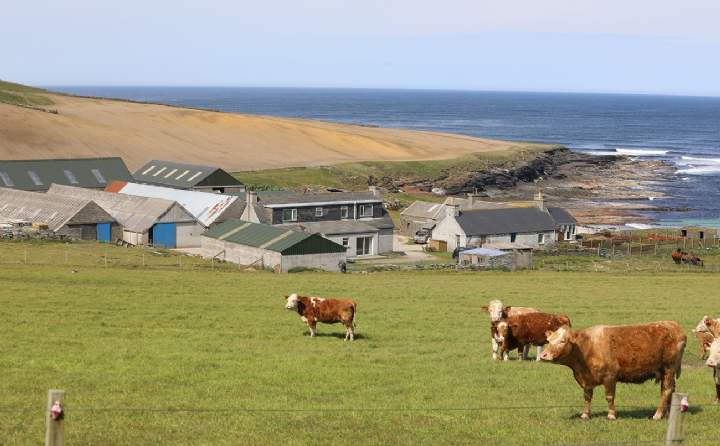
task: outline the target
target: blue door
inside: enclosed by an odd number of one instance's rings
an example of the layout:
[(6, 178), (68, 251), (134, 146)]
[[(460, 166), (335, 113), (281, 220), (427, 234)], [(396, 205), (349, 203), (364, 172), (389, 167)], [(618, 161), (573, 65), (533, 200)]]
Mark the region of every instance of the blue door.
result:
[(101, 242), (110, 242), (110, 233), (111, 235), (110, 227), (110, 223), (99, 223), (95, 226), (97, 226), (97, 240)]
[(152, 243), (156, 246), (167, 248), (176, 248), (176, 227), (175, 223), (158, 223), (153, 226)]

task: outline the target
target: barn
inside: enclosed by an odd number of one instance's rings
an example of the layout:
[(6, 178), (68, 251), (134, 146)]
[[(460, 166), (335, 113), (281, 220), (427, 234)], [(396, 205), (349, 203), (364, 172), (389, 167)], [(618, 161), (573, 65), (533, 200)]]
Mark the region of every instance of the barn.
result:
[(51, 184), (58, 184), (103, 190), (112, 180), (128, 180), (132, 178), (123, 160), (118, 157), (110, 157), (106, 158), (78, 158), (56, 159), (16, 160), (0, 160), (0, 187), (4, 187), (29, 191), (47, 191)]
[(6, 188), (0, 188), (0, 223), (9, 223), (26, 222), (41, 225), (47, 225), (48, 229), (54, 233), (78, 240), (88, 240), (111, 241), (111, 232), (118, 232), (118, 227), (113, 217), (96, 203), (90, 200), (73, 197), (64, 197), (50, 196), (46, 194)]
[(170, 200), (178, 203), (194, 216), (200, 224), (207, 228), (215, 224), (231, 219), (241, 217), (245, 208), (245, 200), (243, 196), (186, 190), (143, 184), (115, 181), (106, 188), (106, 192), (112, 192), (135, 196)]
[(236, 193), (245, 191), (243, 183), (229, 173), (217, 166), (210, 166), (198, 165), (159, 160), (151, 160), (133, 173), (134, 180), (139, 183), (155, 185), (179, 189), (204, 191), (214, 193)]
[(151, 245), (168, 248), (200, 247), (200, 236), (204, 229), (190, 213), (180, 205), (173, 201), (154, 198), (141, 197), (53, 184), (46, 195), (62, 199), (71, 197), (78, 199), (91, 200), (96, 203), (115, 219), (122, 227), (121, 233), (111, 239), (115, 242), (121, 241), (130, 245)]
[(201, 250), (203, 258), (212, 258), (258, 268), (268, 268), (278, 272), (287, 272), (295, 268), (311, 268), (329, 271), (340, 271), (340, 265), (345, 263), (347, 258), (346, 248), (317, 234), (311, 234), (286, 228), (237, 220), (230, 220), (214, 226), (201, 237)]

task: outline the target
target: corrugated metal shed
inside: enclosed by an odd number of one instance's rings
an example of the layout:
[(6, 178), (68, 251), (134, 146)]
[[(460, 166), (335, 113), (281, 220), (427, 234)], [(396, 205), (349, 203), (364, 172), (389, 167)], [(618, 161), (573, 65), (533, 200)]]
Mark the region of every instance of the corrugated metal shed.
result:
[(507, 252), (495, 249), (483, 248), (473, 248), (475, 249), (466, 250), (461, 252), (461, 255), (473, 255), (489, 257), (496, 257), (505, 255), (509, 254)]
[(489, 235), (515, 233), (547, 232), (555, 230), (555, 221), (549, 213), (536, 208), (525, 208), (490, 209), (476, 210), (463, 211), (457, 218), (458, 223), (466, 235)]
[(244, 184), (219, 167), (189, 164), (160, 160), (151, 160), (133, 173), (134, 179), (138, 182), (165, 186), (174, 188), (185, 189), (207, 186), (217, 186), (240, 187)]
[(190, 213), (177, 203), (173, 201), (155, 198), (139, 197), (128, 195), (53, 184), (47, 194), (54, 197), (92, 200), (104, 209), (118, 221), (124, 228), (133, 232), (143, 233), (147, 231), (155, 224), (162, 220), (164, 216), (172, 213), (172, 222), (192, 222), (196, 220)]
[(46, 191), (52, 183), (97, 189), (104, 189), (112, 180), (131, 180), (131, 175), (122, 159), (117, 157), (105, 158), (50, 159), (40, 160), (8, 160), (0, 161), (0, 187), (5, 187), (30, 191)]
[(240, 220), (229, 220), (215, 226), (202, 235), (216, 239), (281, 253), (285, 255), (296, 255), (332, 252), (346, 252), (346, 248), (341, 245), (326, 239), (316, 234), (309, 234), (285, 228), (248, 222)]
[(0, 222), (24, 221), (47, 224), (50, 230), (56, 231), (67, 224), (86, 224), (109, 223), (115, 222), (112, 217), (93, 201), (74, 197), (63, 197), (53, 196), (42, 193), (31, 192), (6, 188), (0, 188)]
[(209, 227), (229, 209), (233, 206), (239, 207), (238, 217), (245, 205), (244, 197), (188, 190), (184, 190), (152, 185), (123, 182), (113, 182), (106, 190), (134, 196), (165, 199), (177, 202), (193, 215), (203, 226)]

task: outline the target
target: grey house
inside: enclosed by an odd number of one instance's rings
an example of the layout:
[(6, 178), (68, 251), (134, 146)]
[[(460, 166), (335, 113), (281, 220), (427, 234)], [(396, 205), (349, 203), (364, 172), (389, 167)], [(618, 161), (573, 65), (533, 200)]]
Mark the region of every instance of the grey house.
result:
[(547, 210), (553, 218), (556, 224), (556, 237), (557, 241), (575, 241), (577, 220), (565, 209), (556, 207), (548, 207)]
[(117, 157), (104, 158), (45, 159), (37, 160), (6, 160), (0, 161), (0, 187), (31, 191), (47, 191), (51, 184), (56, 184), (103, 190), (113, 180), (130, 181), (132, 177), (122, 159)]
[(230, 193), (241, 192), (245, 190), (243, 183), (220, 167), (198, 165), (159, 160), (151, 160), (133, 173), (134, 181), (141, 183), (180, 189), (220, 193)]
[(372, 256), (391, 252), (393, 247), (393, 235), (394, 225), (384, 206), (382, 197), (376, 190), (364, 193), (315, 193), (301, 194), (285, 192), (250, 192), (246, 193), (247, 201), (243, 220), (296, 229), (309, 233), (317, 233), (346, 247), (348, 258)]

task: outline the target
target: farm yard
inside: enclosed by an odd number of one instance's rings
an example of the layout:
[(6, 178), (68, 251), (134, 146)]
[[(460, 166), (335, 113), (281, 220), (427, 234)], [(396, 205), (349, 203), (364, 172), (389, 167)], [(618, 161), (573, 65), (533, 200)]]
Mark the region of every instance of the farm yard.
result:
[[(47, 389), (66, 389), (66, 444), (158, 445), (315, 444), (489, 444), (498, 445), (663, 444), (667, 422), (648, 421), (657, 403), (660, 387), (653, 383), (617, 386), (618, 421), (608, 422), (602, 388), (595, 391), (593, 420), (581, 422), (582, 392), (566, 367), (529, 361), (492, 362), (490, 355), (489, 317), (479, 309), (492, 298), (569, 315), (576, 329), (598, 324), (620, 324), (672, 319), (684, 327), (689, 339), (677, 390), (691, 395), (685, 446), (719, 443), (720, 405), (714, 405), (712, 373), (702, 362), (691, 330), (705, 313), (719, 317), (718, 278), (713, 269), (640, 267), (661, 261), (655, 257), (632, 257), (633, 268), (621, 269), (622, 259), (603, 270), (583, 265), (591, 261), (564, 256), (548, 258), (547, 264), (567, 266), (511, 273), (500, 272), (408, 271), (337, 274), (310, 272), (283, 275), (242, 271), (236, 266), (171, 253), (85, 243), (72, 244), (4, 242), (0, 244), (1, 381), (0, 445), (34, 445), (42, 442)], [(342, 326), (318, 325), (319, 336), (311, 340), (297, 314), (284, 310), (284, 295), (294, 292), (322, 296), (352, 297), (358, 301), (357, 341), (344, 343)]]

